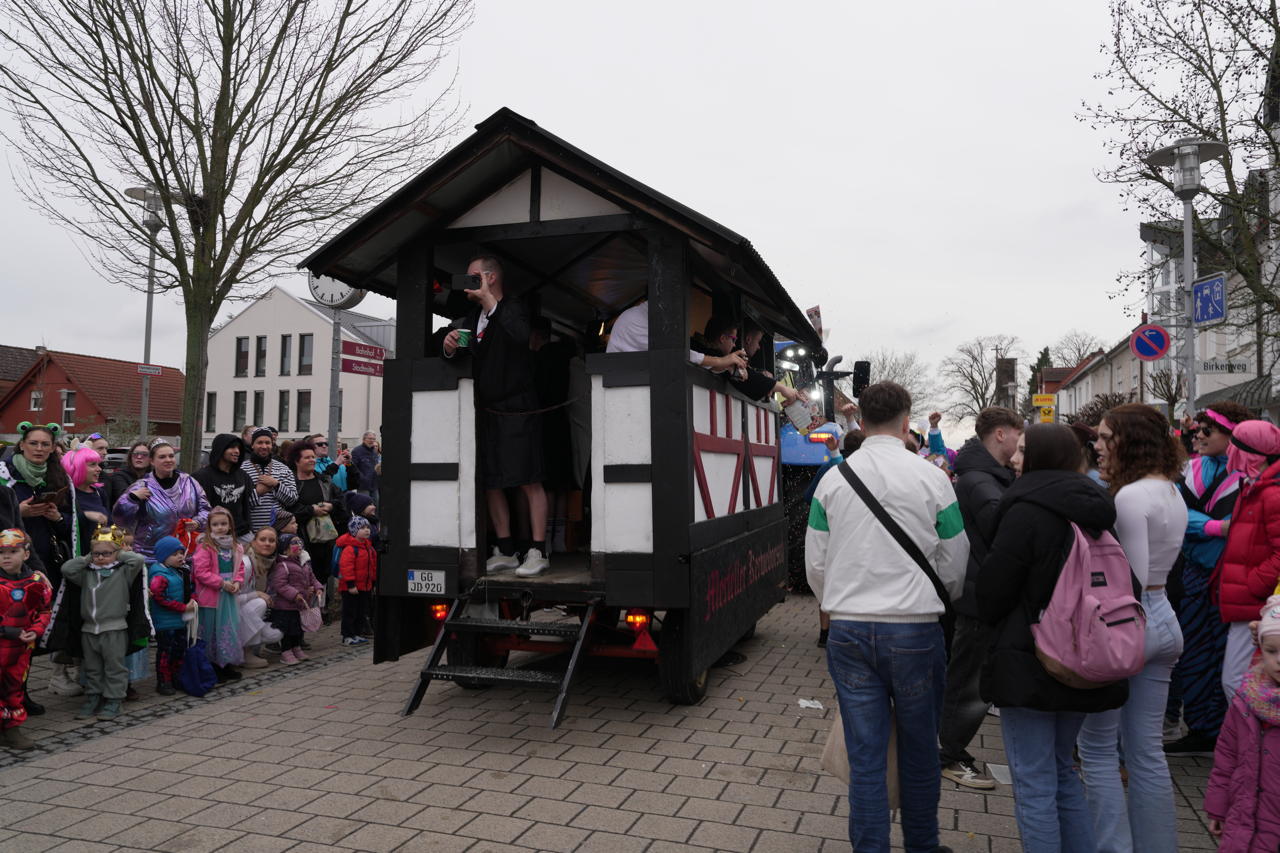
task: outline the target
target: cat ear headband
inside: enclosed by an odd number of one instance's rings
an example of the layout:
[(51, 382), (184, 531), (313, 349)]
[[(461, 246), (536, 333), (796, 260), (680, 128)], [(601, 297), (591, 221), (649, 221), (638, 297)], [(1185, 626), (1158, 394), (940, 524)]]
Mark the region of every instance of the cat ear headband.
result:
[(30, 430), (44, 430), (48, 431), (56, 438), (61, 434), (62, 430), (61, 425), (54, 423), (50, 423), (43, 425), (38, 425), (28, 421), (24, 421), (17, 425), (17, 428), (24, 438)]

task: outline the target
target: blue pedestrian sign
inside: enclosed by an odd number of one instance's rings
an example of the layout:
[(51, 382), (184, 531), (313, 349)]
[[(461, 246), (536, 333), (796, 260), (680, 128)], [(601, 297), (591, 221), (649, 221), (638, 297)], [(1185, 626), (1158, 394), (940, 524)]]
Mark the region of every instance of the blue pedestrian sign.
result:
[(1148, 324), (1138, 327), (1132, 334), (1130, 340), (1130, 350), (1138, 358), (1144, 361), (1155, 361), (1165, 356), (1170, 347), (1171, 339), (1167, 330), (1160, 326), (1152, 324)]
[(1193, 283), (1193, 324), (1198, 327), (1215, 324), (1226, 320), (1227, 310), (1225, 284), (1225, 273), (1218, 273)]

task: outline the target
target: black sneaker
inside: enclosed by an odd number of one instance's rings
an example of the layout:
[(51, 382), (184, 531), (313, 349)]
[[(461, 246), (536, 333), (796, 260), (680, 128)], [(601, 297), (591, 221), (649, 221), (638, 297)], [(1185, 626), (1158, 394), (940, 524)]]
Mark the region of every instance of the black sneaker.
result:
[(232, 666), (229, 665), (223, 668), (223, 674), (228, 681), (238, 681), (242, 679), (242, 674)]
[(1168, 755), (1191, 756), (1213, 757), (1216, 744), (1216, 737), (1192, 731), (1178, 740), (1164, 744), (1164, 752)]
[(169, 682), (161, 682), (157, 684), (157, 692), (159, 695), (168, 696), (176, 694), (175, 688)]
[(282, 654), (281, 644), (278, 642), (264, 644), (265, 651), (277, 655)]
[(46, 711), (45, 706), (37, 702), (24, 690), (22, 702), (23, 706), (27, 713), (28, 717), (44, 715)]
[(829, 633), (829, 629), (820, 629), (817, 644), (818, 647), (825, 648), (827, 645)]

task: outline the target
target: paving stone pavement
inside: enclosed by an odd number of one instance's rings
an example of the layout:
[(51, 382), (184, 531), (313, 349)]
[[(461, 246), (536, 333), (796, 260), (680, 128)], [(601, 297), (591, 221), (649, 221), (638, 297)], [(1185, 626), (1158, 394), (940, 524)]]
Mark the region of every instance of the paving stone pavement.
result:
[[(267, 675), (205, 700), (149, 700), (112, 725), (69, 721), (73, 699), (53, 699), (50, 715), (32, 720), (28, 730), (35, 738), (63, 738), (55, 748), (24, 755), (0, 749), (0, 851), (313, 851), (627, 851), (722, 850), (757, 853), (848, 850), (845, 788), (818, 767), (834, 701), (822, 651), (816, 646), (813, 598), (792, 596), (760, 622), (756, 637), (739, 645), (742, 662), (714, 670), (706, 699), (697, 706), (673, 706), (662, 698), (652, 663), (594, 661), (581, 673), (562, 727), (547, 729), (552, 694), (508, 689), (473, 691), (433, 683), (418, 713), (406, 719), (397, 715), (425, 658), (425, 651), (375, 668), (368, 653), (317, 642), (323, 659), (299, 668)], [(959, 851), (1018, 851), (1010, 788), (979, 794), (944, 781), (940, 815), (944, 843)], [(1215, 849), (1198, 809), (1211, 761), (1195, 758), (1171, 761), (1178, 792), (1179, 850)], [(972, 751), (981, 760), (1004, 763), (998, 719), (989, 717)], [(824, 710), (800, 709), (800, 698), (819, 700)]]

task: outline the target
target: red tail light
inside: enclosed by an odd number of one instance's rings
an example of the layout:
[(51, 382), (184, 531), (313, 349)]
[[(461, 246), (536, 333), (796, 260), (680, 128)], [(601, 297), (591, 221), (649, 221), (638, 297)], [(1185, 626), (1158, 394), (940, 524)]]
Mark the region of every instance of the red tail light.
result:
[(650, 621), (650, 614), (642, 610), (629, 610), (626, 615), (625, 620), (627, 625), (633, 630), (640, 631), (648, 628)]
[(441, 603), (431, 604), (432, 617), (438, 621), (442, 621), (447, 618), (449, 610), (449, 605)]

